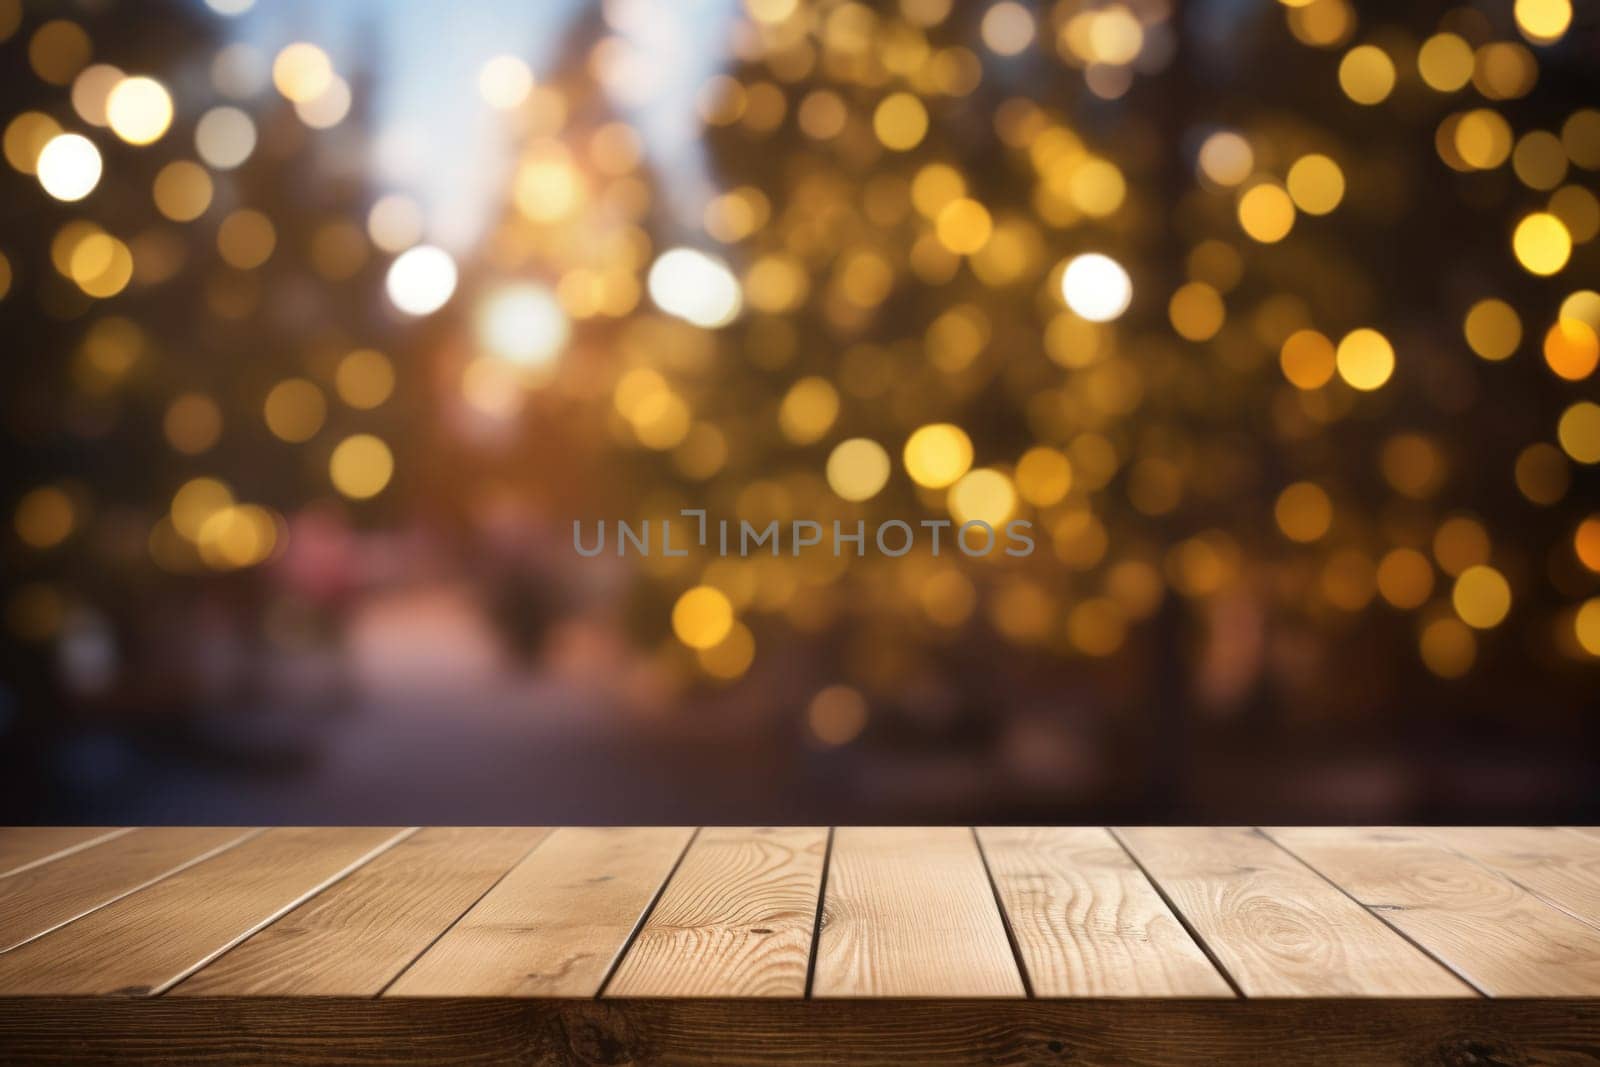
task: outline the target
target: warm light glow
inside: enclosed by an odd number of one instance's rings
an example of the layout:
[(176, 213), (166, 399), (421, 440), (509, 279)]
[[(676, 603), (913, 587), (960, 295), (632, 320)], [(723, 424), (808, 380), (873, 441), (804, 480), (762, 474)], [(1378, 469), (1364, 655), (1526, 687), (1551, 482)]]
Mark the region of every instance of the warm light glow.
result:
[(709, 649), (717, 645), (727, 637), (735, 623), (732, 604), (722, 591), (709, 585), (699, 585), (684, 592), (674, 604), (671, 617), (673, 631), (682, 643), (693, 649)]
[(1310, 329), (1301, 329), (1290, 335), (1284, 342), (1280, 351), (1280, 365), (1286, 379), (1297, 388), (1304, 390), (1315, 390), (1331, 381), (1336, 371), (1336, 352), (1333, 344), (1323, 333)]
[(831, 489), (841, 498), (851, 501), (862, 501), (875, 496), (886, 484), (890, 471), (890, 460), (887, 452), (876, 442), (866, 438), (852, 438), (839, 443), (830, 454), (826, 464), (826, 479)]
[(1339, 343), (1336, 354), (1336, 364), (1340, 377), (1353, 388), (1364, 391), (1376, 390), (1389, 381), (1395, 366), (1395, 353), (1387, 339), (1377, 331), (1367, 327), (1349, 332)]
[(168, 164), (157, 174), (152, 191), (158, 210), (166, 217), (174, 221), (185, 222), (194, 220), (204, 213), (211, 203), (214, 187), (208, 172), (198, 164), (185, 160), (177, 160)]
[(1572, 250), (1571, 236), (1561, 221), (1552, 214), (1540, 212), (1523, 217), (1513, 233), (1513, 250), (1519, 263), (1532, 274), (1543, 276), (1555, 274), (1566, 265)]
[(393, 473), (394, 462), (389, 448), (381, 439), (369, 434), (357, 434), (342, 440), (330, 457), (329, 473), (334, 487), (342, 494), (352, 499), (366, 499), (377, 495), (388, 485)]
[(1600, 657), (1600, 597), (1591, 597), (1582, 604), (1574, 615), (1574, 634), (1580, 647), (1591, 657)]
[(82, 135), (67, 133), (53, 137), (38, 155), (35, 166), (39, 183), (49, 195), (61, 201), (71, 202), (83, 199), (97, 187), (102, 171), (101, 155), (95, 145)]
[(334, 76), (332, 64), (325, 52), (313, 44), (298, 41), (287, 46), (278, 53), (272, 66), (272, 81), (283, 97), (297, 103), (313, 100), (327, 90)]
[(1202, 174), (1215, 184), (1226, 187), (1238, 186), (1251, 176), (1254, 170), (1254, 153), (1248, 141), (1238, 133), (1225, 130), (1211, 134), (1202, 144), (1198, 156), (1198, 165)]
[[(951, 487), (947, 496), (947, 504), (955, 523), (984, 522), (996, 530), (1000, 529), (1013, 514), (1017, 503), (1016, 491), (1011, 481), (1005, 474), (993, 469), (985, 468), (969, 472)], [(974, 548), (981, 547), (983, 540), (974, 534)]]
[(907, 151), (919, 144), (927, 133), (929, 122), (927, 111), (918, 97), (906, 92), (898, 92), (892, 94), (879, 103), (873, 114), (873, 126), (878, 139), (885, 147), (898, 151)]
[(390, 194), (377, 200), (368, 213), (367, 230), (372, 243), (384, 251), (399, 253), (417, 244), (423, 236), (424, 220), (420, 206), (409, 197), (399, 194)]
[(1313, 153), (1300, 158), (1291, 166), (1286, 179), (1287, 189), (1297, 208), (1311, 215), (1325, 215), (1336, 209), (1342, 200), (1345, 192), (1345, 179), (1342, 171), (1336, 162), (1327, 156)]
[(112, 89), (106, 101), (107, 123), (115, 134), (127, 143), (135, 145), (148, 145), (161, 138), (170, 126), (173, 116), (173, 105), (170, 93), (157, 81), (147, 76), (125, 78)]
[(76, 523), (75, 510), (71, 499), (63, 490), (53, 487), (44, 487), (30, 491), (22, 497), (17, 506), (14, 517), (14, 526), (20, 540), (34, 549), (52, 548), (64, 541), (72, 533)]
[(1494, 568), (1484, 565), (1475, 565), (1464, 570), (1457, 579), (1452, 590), (1452, 603), (1458, 616), (1468, 625), (1478, 629), (1490, 629), (1500, 624), (1508, 614), (1511, 606), (1511, 590), (1505, 578)]
[(973, 460), (973, 448), (970, 438), (962, 429), (948, 422), (922, 426), (909, 437), (903, 451), (903, 461), (909, 475), (918, 485), (928, 488), (943, 488), (952, 484), (966, 474)]
[(82, 120), (94, 126), (103, 127), (108, 126), (107, 101), (112, 91), (127, 77), (118, 67), (101, 63), (86, 67), (74, 78), (71, 89), (72, 106)]
[(652, 300), (664, 311), (703, 328), (714, 328), (727, 325), (737, 316), (741, 305), (741, 294), (737, 280), (723, 261), (694, 249), (674, 248), (655, 259), (648, 274), (647, 287)]
[(1092, 322), (1107, 322), (1117, 318), (1126, 311), (1132, 300), (1132, 281), (1121, 265), (1109, 257), (1099, 253), (1087, 253), (1069, 261), (1062, 275), (1061, 290), (1068, 307), (1081, 317)]
[(434, 246), (420, 245), (402, 253), (391, 265), (386, 278), (386, 289), (392, 303), (401, 311), (414, 316), (428, 315), (443, 307), (453, 294), (457, 283), (457, 270), (454, 260), (443, 250)]
[(1073, 485), (1073, 474), (1070, 460), (1062, 452), (1047, 446), (1037, 446), (1030, 449), (1018, 459), (1015, 474), (1016, 486), (1023, 499), (1038, 507), (1048, 507), (1063, 500)]
[(546, 287), (532, 282), (504, 286), (488, 295), (479, 309), (479, 336), (490, 354), (526, 367), (537, 368), (548, 366), (565, 346), (570, 334), (569, 319), (560, 304)]
[(1437, 92), (1454, 92), (1466, 86), (1472, 77), (1474, 57), (1471, 45), (1464, 38), (1452, 33), (1441, 33), (1428, 38), (1419, 51), (1417, 60), (1419, 72), (1425, 84)]
[(1216, 289), (1204, 282), (1191, 282), (1181, 286), (1169, 300), (1168, 315), (1175, 331), (1187, 340), (1201, 342), (1211, 339), (1219, 332), (1225, 321), (1226, 311), (1221, 296)]
[(1580, 381), (1590, 376), (1600, 361), (1600, 338), (1589, 324), (1578, 319), (1562, 317), (1546, 333), (1543, 348), (1546, 363), (1556, 375), (1570, 381)]
[(831, 685), (817, 692), (807, 707), (806, 718), (808, 728), (816, 741), (829, 747), (848, 744), (859, 736), (867, 724), (868, 710), (866, 702), (857, 690), (845, 685)]
[(1521, 343), (1522, 328), (1519, 316), (1510, 305), (1500, 300), (1491, 298), (1479, 301), (1470, 308), (1464, 320), (1464, 333), (1469, 346), (1481, 358), (1491, 361), (1499, 361), (1510, 357)]
[(808, 377), (795, 382), (786, 393), (779, 407), (778, 417), (780, 428), (786, 438), (796, 444), (809, 444), (821, 439), (833, 425), (838, 415), (840, 403), (838, 392), (830, 382), (820, 377)]
[(1013, 0), (1000, 0), (985, 12), (980, 24), (980, 35), (985, 45), (996, 54), (1004, 56), (1014, 56), (1026, 49), (1035, 37), (1035, 22), (1032, 14), (1024, 5)]
[(1310, 543), (1319, 540), (1329, 531), (1333, 517), (1332, 503), (1326, 492), (1313, 482), (1299, 482), (1285, 488), (1278, 497), (1274, 509), (1276, 521), (1284, 536), (1295, 542)]
[(1372, 45), (1360, 45), (1350, 50), (1340, 63), (1338, 74), (1341, 87), (1349, 98), (1359, 104), (1370, 105), (1378, 104), (1388, 97), (1395, 85), (1396, 73), (1393, 62), (1384, 50)]
[(1441, 678), (1452, 679), (1462, 677), (1471, 669), (1476, 657), (1476, 640), (1471, 629), (1455, 618), (1444, 617), (1434, 620), (1424, 627), (1419, 638), (1419, 653), (1426, 667)]
[(315, 384), (303, 378), (291, 378), (277, 384), (267, 395), (264, 405), (264, 417), (269, 429), (279, 439), (292, 443), (302, 443), (311, 439), (322, 428), (326, 415), (326, 400)]
[(384, 403), (393, 392), (395, 385), (395, 371), (388, 358), (378, 351), (370, 349), (358, 349), (347, 354), (336, 367), (335, 387), (340, 399), (351, 407), (360, 410), (372, 409)]
[(1514, 15), (1518, 28), (1527, 39), (1536, 44), (1550, 44), (1560, 39), (1566, 32), (1573, 18), (1573, 10), (1570, 0), (1515, 0)]
[(327, 129), (337, 125), (347, 116), (353, 102), (351, 88), (343, 78), (334, 75), (329, 80), (323, 91), (310, 99), (294, 102), (294, 109), (297, 116), (309, 127), (316, 129)]
[(511, 110), (521, 105), (528, 97), (532, 90), (534, 81), (532, 73), (526, 62), (513, 55), (499, 55), (486, 62), (479, 72), (478, 85), (481, 96), (490, 106), (500, 110)]
[(1295, 222), (1295, 205), (1288, 192), (1282, 187), (1270, 181), (1263, 181), (1247, 189), (1240, 198), (1237, 207), (1238, 218), (1242, 228), (1252, 239), (1265, 244), (1277, 243), (1287, 237)]
[(1580, 401), (1568, 407), (1561, 416), (1557, 425), (1557, 438), (1562, 448), (1574, 461), (1588, 465), (1600, 463), (1600, 405), (1590, 401)]
[(253, 153), (258, 138), (254, 123), (244, 111), (229, 105), (208, 110), (197, 123), (195, 134), (196, 151), (204, 162), (215, 169), (226, 170), (239, 166)]

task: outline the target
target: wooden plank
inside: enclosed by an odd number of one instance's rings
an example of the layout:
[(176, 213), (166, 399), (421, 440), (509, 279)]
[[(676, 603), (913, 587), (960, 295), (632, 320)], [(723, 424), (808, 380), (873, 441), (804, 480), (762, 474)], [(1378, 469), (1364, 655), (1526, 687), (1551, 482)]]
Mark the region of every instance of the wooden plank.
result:
[(692, 836), (691, 828), (652, 827), (630, 828), (566, 827), (557, 830), (504, 878), (385, 992), (395, 996), (513, 996), (592, 997), (596, 994)]
[(0, 878), (11, 876), (32, 867), (92, 846), (127, 832), (129, 828), (101, 827), (0, 827)]
[(1394, 999), (1284, 1000), (1095, 999), (1017, 1000), (564, 999), (161, 998), (134, 1001), (76, 998), (0, 999), (0, 1032), (7, 1062), (37, 1066), (109, 1067), (374, 1065), (695, 1064), (754, 1067), (849, 1063), (858, 1067), (955, 1067), (976, 1064), (1136, 1064), (1153, 1066), (1310, 1064), (1367, 1067), (1376, 1064), (1592, 1064), (1600, 1041), (1600, 1003), (1593, 1000)]
[(1470, 989), (1339, 890), (1260, 833), (1249, 828), (1131, 827), (1117, 830), (1121, 840), (1239, 988), (1248, 997), (1363, 996), (1471, 996)]
[(1600, 839), (1559, 827), (1488, 827), (1480, 828), (1434, 828), (1426, 833), (1439, 843), (1501, 873), (1539, 898), (1593, 925), (1600, 922)]
[(980, 843), (1036, 997), (1125, 996), (1235, 996), (1234, 991), (1185, 930), (1130, 857), (1103, 827), (1009, 828), (979, 828)]
[(270, 995), (369, 996), (377, 994), (549, 833), (546, 828), (504, 827), (500, 828), (426, 828), (410, 836), (244, 942), (170, 990), (173, 996)]
[(1472, 983), (1491, 996), (1600, 996), (1600, 931), (1543, 902), (1503, 876), (1441, 846), (1422, 832), (1395, 828), (1326, 828), (1268, 828), (1269, 834)]
[(390, 828), (277, 828), (264, 833), (0, 956), (0, 994), (45, 995), (94, 994), (143, 995), (161, 992), (408, 833)]
[(236, 828), (145, 828), (126, 833), (0, 880), (0, 952), (7, 951), (213, 855), (258, 831)]
[(708, 828), (700, 832), (605, 991), (607, 996), (651, 997), (720, 996), (729, 997), (804, 997), (827, 839), (825, 828)]
[(1024, 996), (1024, 987), (975, 838), (968, 828), (887, 828), (841, 827), (834, 832), (813, 985), (815, 997), (963, 997)]

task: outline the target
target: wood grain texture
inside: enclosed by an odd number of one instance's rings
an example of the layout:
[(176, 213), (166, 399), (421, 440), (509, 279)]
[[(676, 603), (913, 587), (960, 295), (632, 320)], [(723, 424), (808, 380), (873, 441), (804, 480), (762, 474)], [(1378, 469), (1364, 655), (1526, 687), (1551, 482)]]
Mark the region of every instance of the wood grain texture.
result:
[(1024, 988), (977, 844), (968, 828), (882, 828), (840, 827), (834, 832), (812, 992), (815, 997), (999, 997), (1024, 995)]
[(101, 827), (0, 827), (0, 879), (128, 832), (128, 828)]
[(1117, 830), (1121, 839), (1247, 997), (1356, 996), (1471, 996), (1473, 991), (1343, 893), (1258, 832), (1247, 828), (1131, 827)]
[(159, 993), (409, 832), (386, 828), (275, 828), (0, 956), (0, 994), (94, 994), (139, 995)]
[(551, 831), (543, 828), (428, 828), (411, 835), (174, 987), (169, 996), (263, 995), (375, 996)]
[(803, 997), (818, 904), (827, 833), (824, 828), (720, 828), (706, 828), (699, 833), (605, 991), (608, 997), (696, 996)]
[(1185, 930), (1143, 874), (1111, 835), (1102, 827), (1020, 828), (979, 828), (979, 839), (1036, 997), (1117, 996), (1235, 996), (1232, 989)]
[(1490, 996), (1594, 996), (1600, 993), (1600, 931), (1543, 902), (1508, 879), (1436, 843), (1425, 832), (1396, 828), (1266, 828), (1266, 832), (1475, 985)]
[(594, 997), (693, 834), (690, 828), (654, 827), (632, 828), (566, 827), (556, 830), (390, 986), (389, 996), (501, 996)]
[(33, 1067), (60, 1065), (142, 1067), (205, 1064), (233, 1067), (387, 1064), (424, 1065), (663, 1064), (753, 1067), (850, 1063), (867, 1067), (1138, 1064), (1153, 1067), (1201, 1064), (1423, 1065), (1593, 1064), (1600, 1045), (1600, 1004), (1595, 1001), (1457, 999), (1329, 1000), (863, 1000), (800, 1001), (781, 999), (588, 1000), (268, 998), (162, 998), (140, 1000), (0, 999), (0, 1059)]
[(237, 828), (146, 828), (119, 835), (42, 865), (34, 866), (0, 881), (0, 952), (6, 951), (204, 859), (259, 831)]
[(1483, 828), (1435, 828), (1426, 832), (1431, 839), (1500, 873), (1551, 904), (1593, 925), (1600, 923), (1600, 839), (1559, 827), (1491, 827)]

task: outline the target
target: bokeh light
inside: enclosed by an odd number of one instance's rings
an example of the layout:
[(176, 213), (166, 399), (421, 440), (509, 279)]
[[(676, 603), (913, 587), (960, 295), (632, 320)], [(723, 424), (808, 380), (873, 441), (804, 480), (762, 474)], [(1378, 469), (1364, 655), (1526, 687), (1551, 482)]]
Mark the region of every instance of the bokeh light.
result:
[(107, 123), (115, 134), (127, 143), (138, 146), (149, 145), (160, 139), (170, 126), (173, 118), (173, 103), (170, 95), (161, 82), (146, 76), (124, 78), (110, 92), (105, 101), (105, 112)]
[(828, 484), (835, 494), (847, 501), (861, 501), (869, 499), (882, 490), (889, 477), (890, 463), (888, 454), (880, 444), (867, 438), (852, 438), (841, 442), (830, 452), (826, 464), (826, 476)]
[(715, 328), (729, 324), (738, 314), (743, 300), (737, 280), (724, 262), (703, 252), (687, 248), (675, 248), (663, 253), (650, 267), (647, 284), (651, 298), (662, 310), (703, 328)]
[(371, 434), (356, 434), (344, 439), (334, 449), (329, 460), (329, 476), (335, 488), (343, 495), (355, 500), (363, 500), (376, 496), (389, 484), (394, 470), (393, 454), (383, 440)]
[(69, 202), (78, 201), (89, 195), (98, 185), (102, 171), (101, 155), (92, 142), (79, 134), (65, 133), (51, 138), (41, 149), (34, 164), (39, 181), (45, 191), (58, 200)]
[(406, 314), (417, 316), (429, 315), (443, 307), (455, 292), (457, 281), (457, 269), (453, 258), (437, 246), (421, 245), (403, 252), (391, 264), (386, 277), (386, 290), (393, 305)]
[(1068, 306), (1079, 316), (1092, 322), (1108, 322), (1122, 315), (1131, 303), (1133, 292), (1130, 278), (1122, 266), (1108, 256), (1098, 253), (1088, 253), (1074, 258), (1067, 263), (1062, 274), (1061, 291)]

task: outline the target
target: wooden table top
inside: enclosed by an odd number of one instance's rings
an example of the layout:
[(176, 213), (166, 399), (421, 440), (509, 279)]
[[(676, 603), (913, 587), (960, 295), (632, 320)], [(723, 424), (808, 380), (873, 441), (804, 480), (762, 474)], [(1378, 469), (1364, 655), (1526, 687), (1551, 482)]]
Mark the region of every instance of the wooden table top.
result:
[[(930, 1033), (929, 1002), (989, 1002), (989, 1019), (1109, 1019), (1138, 1005), (1173, 1017), (1229, 1018), (1229, 1002), (1277, 1003), (1281, 1018), (1343, 1000), (1381, 1014), (1388, 999), (1418, 1019), (1495, 1021), (1484, 1008), (1438, 1006), (1551, 997), (1591, 1012), (1600, 1000), (1600, 830), (1587, 828), (991, 827), (136, 828), (0, 829), (0, 1049), (42, 1055), (51, 1027), (115, 1017), (125, 1032), (141, 1019), (202, 1019), (215, 1003), (249, 1019), (247, 1001), (299, 1001), (308, 1021), (323, 1009), (307, 1002), (411, 1005), (413, 1015), (372, 1008), (368, 1018), (430, 1019), (428, 1001), (442, 999), (478, 1019), (468, 1001), (589, 1001), (584, 1018), (601, 1018), (610, 1003), (636, 1001), (655, 1012), (743, 1012), (777, 1027), (859, 1017), (863, 1000)], [(1593, 1014), (1562, 1048), (1593, 1051)], [(136, 1000), (167, 1005), (141, 1014), (123, 1006)], [(702, 1008), (662, 1008), (660, 1002), (690, 998)]]

